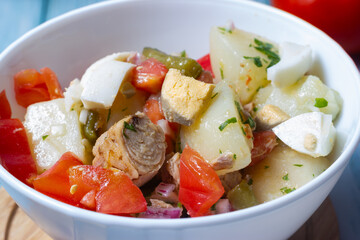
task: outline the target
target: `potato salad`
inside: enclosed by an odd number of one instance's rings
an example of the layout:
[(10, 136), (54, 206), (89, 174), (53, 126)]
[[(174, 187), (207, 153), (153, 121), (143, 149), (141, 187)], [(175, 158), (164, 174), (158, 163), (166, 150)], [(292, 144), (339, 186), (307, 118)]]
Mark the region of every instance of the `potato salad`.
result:
[(1, 164), (18, 179), (41, 193), (71, 205), (98, 212), (122, 216), (145, 218), (180, 218), (206, 216), (239, 210), (267, 202), (295, 191), (319, 175), (330, 166), (331, 162), (327, 157), (332, 151), (336, 138), (336, 131), (333, 122), (341, 111), (341, 98), (336, 91), (326, 86), (318, 76), (312, 75), (313, 55), (311, 46), (290, 42), (274, 42), (261, 36), (235, 28), (233, 22), (223, 26), (213, 26), (210, 31), (210, 51), (196, 61), (182, 48), (176, 53), (167, 53), (156, 48), (146, 47), (140, 52), (133, 51), (113, 53), (102, 58), (91, 64), (83, 74), (62, 89), (55, 74), (50, 68), (22, 70), (13, 77), (17, 103), (27, 109), (24, 121), (11, 118), (11, 110), (4, 91), (1, 92), (0, 147)]

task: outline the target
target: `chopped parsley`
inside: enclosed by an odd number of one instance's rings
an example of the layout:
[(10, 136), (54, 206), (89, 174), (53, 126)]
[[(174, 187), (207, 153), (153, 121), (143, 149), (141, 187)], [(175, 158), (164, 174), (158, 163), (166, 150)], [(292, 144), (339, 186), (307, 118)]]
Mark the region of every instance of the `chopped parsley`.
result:
[(236, 154), (234, 154), (233, 157), (235, 160), (237, 158)]
[(71, 108), (71, 111), (74, 111), (74, 108)]
[(269, 167), (270, 166), (266, 165), (265, 164), (264, 169), (268, 169)]
[(256, 90), (256, 92), (259, 92), (260, 89), (264, 87), (263, 86), (259, 86)]
[(181, 57), (186, 57), (186, 51), (184, 49), (180, 54)]
[(224, 73), (222, 68), (220, 66), (220, 71), (221, 79), (224, 79)]
[(218, 94), (218, 92), (216, 92), (212, 97), (211, 95), (211, 99), (215, 98)]
[(109, 122), (110, 117), (111, 113), (111, 109), (109, 109), (107, 118), (107, 122)]
[(269, 43), (263, 42), (260, 40), (255, 38), (254, 41), (254, 42), (256, 46), (252, 45), (250, 45), (260, 52), (266, 55), (270, 61), (269, 65), (266, 67), (268, 68), (276, 64), (280, 61), (280, 57), (279, 56), (273, 49), (273, 45)]
[(231, 118), (222, 123), (219, 127), (219, 130), (222, 131), (223, 131), (228, 124), (235, 123), (237, 122), (237, 120), (234, 116), (233, 118)]
[(304, 165), (302, 164), (292, 164), (297, 167), (302, 167)]
[(315, 98), (315, 102), (314, 106), (318, 108), (323, 108), (328, 106), (328, 101), (326, 99), (322, 98)]
[(130, 130), (136, 132), (136, 130), (134, 126), (135, 125), (130, 124), (125, 121), (124, 124), (124, 126), (125, 128)]
[(258, 111), (258, 109), (259, 108), (255, 107), (253, 109), (254, 112)]
[(178, 202), (177, 205), (178, 208), (182, 208), (182, 203), (180, 202)]
[(219, 148), (219, 153), (222, 154), (222, 150), (220, 149)]
[(136, 132), (136, 131), (135, 127), (131, 124), (130, 124), (125, 121), (124, 120), (124, 124), (123, 133), (124, 137), (128, 139), (129, 138), (125, 133), (125, 129), (126, 129)]
[(255, 122), (250, 115), (247, 120), (243, 123), (248, 124), (249, 124), (249, 125), (251, 128), (255, 128)]
[(258, 67), (262, 67), (263, 66), (261, 60), (259, 56), (255, 57), (244, 56), (244, 60), (245, 59), (253, 60), (254, 64)]
[(244, 119), (242, 113), (243, 115), (242, 110), (240, 103), (238, 101), (234, 101), (238, 112), (242, 123), (243, 121), (244, 123)]
[(289, 180), (288, 175), (289, 174), (284, 175), (282, 178), (283, 180), (288, 181)]
[(248, 185), (252, 185), (253, 184), (253, 180), (254, 179), (250, 178), (247, 183)]
[(241, 127), (241, 129), (245, 137), (247, 135), (243, 127)]
[(293, 188), (284, 187), (279, 190), (284, 194), (287, 194), (297, 189), (295, 187)]
[(44, 135), (43, 137), (42, 135), (42, 140), (44, 140), (50, 135)]
[(229, 33), (231, 34), (233, 32), (231, 31), (233, 30), (222, 27), (218, 27), (218, 28), (221, 32), (222, 34)]

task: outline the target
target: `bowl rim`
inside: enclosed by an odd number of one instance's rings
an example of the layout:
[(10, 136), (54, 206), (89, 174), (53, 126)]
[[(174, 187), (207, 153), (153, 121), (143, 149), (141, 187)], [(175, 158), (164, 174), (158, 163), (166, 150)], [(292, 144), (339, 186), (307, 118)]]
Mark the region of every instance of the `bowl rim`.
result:
[[(3, 186), (9, 185), (17, 191), (27, 196), (26, 197), (51, 209), (60, 209), (66, 215), (86, 221), (98, 222), (111, 225), (117, 225), (156, 229), (161, 228), (170, 228), (195, 227), (204, 225), (209, 226), (220, 222), (223, 224), (235, 220), (251, 218), (277, 210), (286, 206), (306, 196), (323, 184), (339, 171), (344, 169), (360, 140), (360, 120), (356, 125), (355, 133), (337, 159), (332, 163), (330, 167), (317, 177), (297, 190), (274, 200), (245, 209), (228, 213), (195, 218), (177, 219), (155, 219), (131, 218), (98, 213), (69, 205), (51, 198), (29, 187), (18, 180), (14, 177), (0, 165), (0, 179)], [(227, 0), (183, 0), (183, 2), (189, 2), (221, 4), (232, 5), (230, 4), (241, 5), (274, 14), (309, 29), (320, 37), (323, 38), (337, 50), (339, 57), (349, 65), (353, 64), (354, 76), (357, 79), (357, 86), (360, 90), (360, 74), (352, 60), (338, 44), (323, 32), (305, 21), (291, 14), (267, 5), (261, 3), (249, 1)], [(100, 8), (110, 8), (114, 5), (143, 3), (147, 0), (120, 0), (116, 1), (107, 1), (97, 3), (67, 12), (44, 23), (29, 31), (7, 47), (0, 55), (0, 62), (18, 46), (25, 42), (30, 37), (46, 29), (59, 24), (66, 24), (82, 17), (82, 13), (96, 11)], [(170, 1), (162, 0), (152, 0), (158, 2), (167, 3)], [(358, 118), (360, 119), (360, 114), (358, 113)]]

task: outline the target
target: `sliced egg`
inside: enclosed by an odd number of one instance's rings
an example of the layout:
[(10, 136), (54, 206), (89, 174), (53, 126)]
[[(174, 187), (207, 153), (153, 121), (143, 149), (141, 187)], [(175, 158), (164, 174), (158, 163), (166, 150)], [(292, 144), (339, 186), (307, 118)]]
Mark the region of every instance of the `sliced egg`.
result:
[(288, 42), (284, 42), (279, 45), (280, 55), (281, 60), (275, 65), (267, 69), (267, 77), (275, 87), (282, 88), (289, 86), (293, 84), (305, 74), (309, 69), (312, 63), (312, 55), (310, 46), (305, 46), (294, 43)]
[(314, 157), (325, 156), (331, 152), (333, 148), (336, 136), (336, 130), (332, 122), (332, 116), (321, 112), (311, 112), (298, 115), (280, 124), (272, 129), (278, 138), (292, 149), (302, 153), (310, 155)]

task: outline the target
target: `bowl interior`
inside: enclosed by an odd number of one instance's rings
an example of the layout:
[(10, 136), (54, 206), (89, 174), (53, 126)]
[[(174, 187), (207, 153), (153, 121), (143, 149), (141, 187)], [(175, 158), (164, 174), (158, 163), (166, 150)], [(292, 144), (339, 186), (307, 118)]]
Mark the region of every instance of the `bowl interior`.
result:
[(335, 150), (331, 156), (331, 160), (336, 160), (343, 154), (339, 164), (344, 165), (354, 149), (359, 137), (360, 93), (359, 75), (355, 66), (350, 59), (340, 47), (323, 33), (304, 22), (290, 15), (261, 4), (231, 0), (215, 1), (198, 0), (174, 1), (156, 0), (152, 1), (140, 0), (133, 1), (112, 1), (99, 4), (75, 11), (48, 22), (26, 34), (3, 52), (0, 56), (0, 75), (1, 89), (5, 88), (13, 110), (13, 116), (22, 119), (26, 109), (17, 105), (14, 96), (12, 79), (15, 73), (26, 68), (32, 68), (39, 69), (46, 66), (54, 70), (58, 76), (62, 87), (67, 87), (70, 81), (76, 78), (80, 78), (88, 66), (101, 57), (116, 52), (133, 50), (140, 51), (146, 46), (155, 47), (169, 53), (185, 50), (190, 57), (197, 58), (209, 53), (209, 32), (211, 27), (215, 25), (223, 25), (229, 20), (233, 20), (236, 27), (263, 36), (276, 42), (287, 41), (310, 45), (314, 54), (314, 64), (310, 72), (320, 77), (329, 86), (339, 92), (343, 100), (343, 107), (341, 113), (336, 122), (338, 134)]

